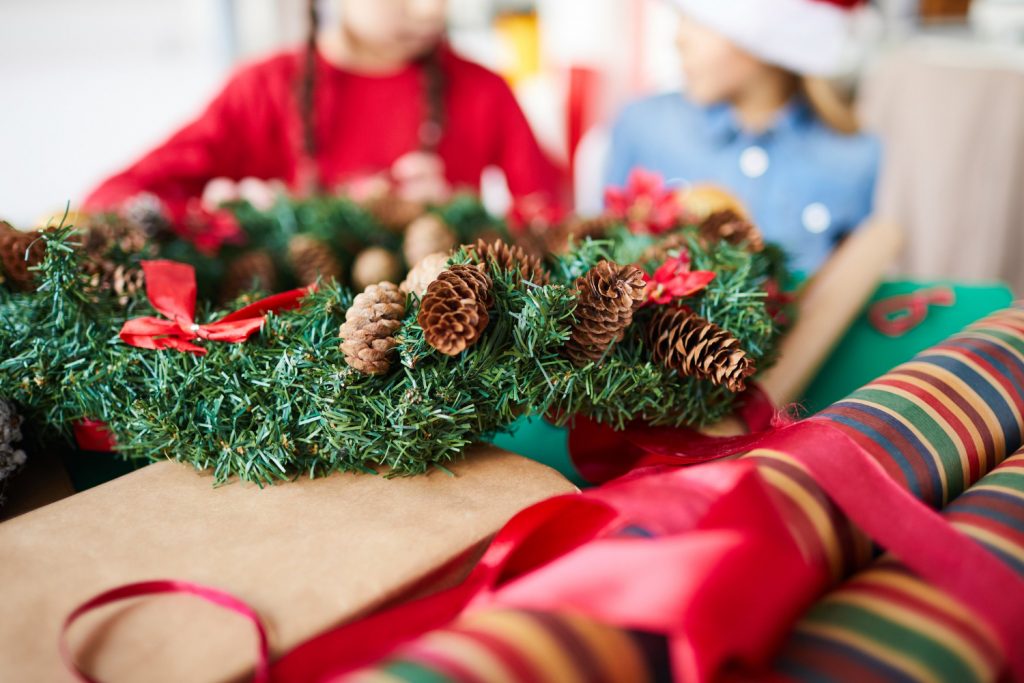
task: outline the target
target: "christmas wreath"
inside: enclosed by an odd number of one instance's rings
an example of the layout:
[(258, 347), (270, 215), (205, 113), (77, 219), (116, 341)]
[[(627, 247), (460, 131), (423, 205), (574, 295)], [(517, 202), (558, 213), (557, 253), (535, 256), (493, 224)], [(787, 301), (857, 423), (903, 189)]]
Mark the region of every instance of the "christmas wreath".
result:
[(560, 254), (539, 255), (531, 247), (485, 238), (420, 260), (401, 282), (381, 281), (354, 295), (334, 279), (261, 302), (242, 296), (245, 308), (225, 316), (212, 297), (188, 301), (187, 286), (158, 291), (159, 278), (188, 279), (192, 270), (165, 260), (142, 262), (149, 295), (94, 285), (96, 266), (88, 251), (91, 235), (66, 225), (29, 238), (9, 235), (0, 245), (8, 286), (0, 286), (0, 385), (43, 429), (67, 436), (83, 418), (104, 421), (124, 458), (176, 459), (212, 470), (218, 482), (234, 476), (259, 483), (336, 470), (369, 471), (383, 464), (395, 475), (418, 474), (457, 458), (468, 444), (507, 428), (522, 414), (544, 415), (561, 424), (580, 414), (617, 427), (638, 419), (656, 425), (707, 424), (727, 414), (751, 377), (771, 363), (787, 318), (784, 257), (745, 220), (733, 212), (715, 214), (698, 223), (647, 187), (636, 188), (599, 220), (560, 222)]

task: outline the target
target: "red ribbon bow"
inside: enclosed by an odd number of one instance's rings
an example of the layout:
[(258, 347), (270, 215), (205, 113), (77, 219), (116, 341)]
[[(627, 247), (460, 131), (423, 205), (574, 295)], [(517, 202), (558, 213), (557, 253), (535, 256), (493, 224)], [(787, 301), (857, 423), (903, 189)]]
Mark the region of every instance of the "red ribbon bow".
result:
[(142, 261), (148, 299), (153, 307), (167, 318), (144, 317), (126, 321), (120, 332), (120, 338), (129, 345), (149, 349), (171, 349), (205, 355), (207, 350), (190, 342), (197, 339), (237, 343), (244, 342), (262, 327), (268, 313), (294, 309), (300, 305), (301, 301), (314, 288), (301, 288), (264, 298), (226, 316), (216, 323), (197, 324), (194, 319), (196, 299), (196, 286), (194, 269), (188, 265), (166, 260)]

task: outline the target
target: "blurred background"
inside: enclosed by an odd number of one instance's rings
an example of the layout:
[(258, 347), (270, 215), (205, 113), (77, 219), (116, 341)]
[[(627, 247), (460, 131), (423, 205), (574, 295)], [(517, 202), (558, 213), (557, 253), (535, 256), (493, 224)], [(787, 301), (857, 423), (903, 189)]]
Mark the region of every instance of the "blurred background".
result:
[[(99, 179), (120, 168), (196, 114), (238, 63), (301, 41), (305, 30), (302, 0), (4, 0), (0, 5), (0, 90), (4, 95), (0, 133), (0, 214), (17, 224), (29, 225), (70, 202), (74, 205)], [(1024, 290), (1024, 110), (1024, 0), (882, 0), (869, 49), (845, 83), (866, 127), (881, 135), (886, 149), (876, 212), (902, 225), (909, 239), (898, 273), (914, 277), (1009, 281), (1020, 296)], [(662, 0), (451, 0), (451, 41), (461, 53), (503, 74), (512, 85), (543, 146), (573, 173), (577, 207), (585, 213), (600, 208), (602, 164), (607, 152), (606, 125), (626, 101), (648, 93), (679, 88), (682, 77), (672, 42), (675, 24), (670, 7)], [(495, 181), (488, 200), (499, 211), (503, 202), (500, 181)]]

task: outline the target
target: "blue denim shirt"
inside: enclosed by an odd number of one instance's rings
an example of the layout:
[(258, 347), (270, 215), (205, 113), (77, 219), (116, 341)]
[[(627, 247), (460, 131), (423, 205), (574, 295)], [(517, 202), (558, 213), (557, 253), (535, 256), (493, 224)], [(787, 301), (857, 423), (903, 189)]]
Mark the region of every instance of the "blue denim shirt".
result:
[(670, 185), (709, 183), (720, 185), (741, 199), (768, 240), (779, 244), (791, 255), (791, 268), (810, 275), (822, 264), (840, 238), (857, 228), (871, 212), (881, 149), (874, 136), (838, 134), (817, 119), (803, 99), (794, 99), (782, 110), (772, 126), (756, 135), (743, 131), (729, 105), (700, 108), (676, 92), (644, 99), (628, 106), (618, 118), (612, 133), (612, 149), (606, 173), (606, 185), (623, 186), (631, 170), (640, 167), (660, 173)]

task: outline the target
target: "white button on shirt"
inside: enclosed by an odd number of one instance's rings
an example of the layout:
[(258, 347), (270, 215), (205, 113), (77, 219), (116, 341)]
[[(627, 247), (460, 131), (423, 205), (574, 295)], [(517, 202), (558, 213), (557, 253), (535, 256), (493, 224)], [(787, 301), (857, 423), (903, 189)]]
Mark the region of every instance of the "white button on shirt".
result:
[(818, 234), (825, 232), (831, 227), (832, 219), (829, 209), (822, 203), (815, 202), (810, 204), (805, 207), (802, 213), (802, 222), (805, 229), (811, 233)]
[(755, 179), (763, 176), (768, 169), (770, 163), (768, 155), (764, 148), (757, 146), (750, 146), (743, 150), (740, 156), (739, 164), (741, 172), (748, 178)]

